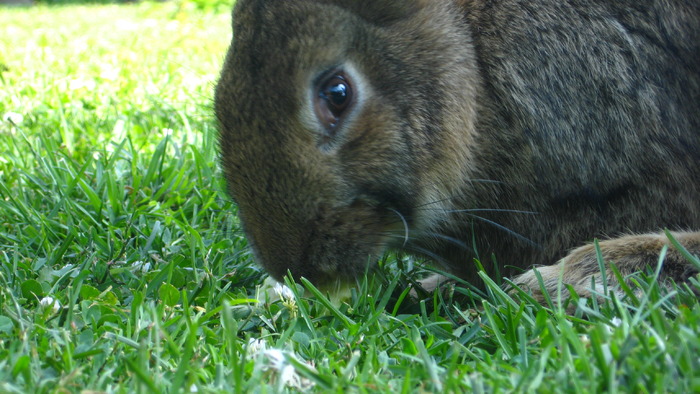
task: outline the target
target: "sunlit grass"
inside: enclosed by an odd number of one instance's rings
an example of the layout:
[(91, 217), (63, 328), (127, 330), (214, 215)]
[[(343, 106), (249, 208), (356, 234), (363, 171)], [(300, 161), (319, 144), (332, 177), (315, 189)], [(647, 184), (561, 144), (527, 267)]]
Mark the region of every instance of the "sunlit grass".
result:
[(556, 307), (546, 308), (529, 301), (517, 301), (491, 282), (484, 297), (461, 297), (461, 286), (416, 302), (407, 295), (414, 263), (388, 258), (377, 276), (362, 280), (349, 301), (337, 307), (309, 285), (280, 291), (281, 300), (264, 304), (253, 300), (263, 276), (251, 259), (218, 169), (211, 93), (230, 38), (229, 14), (197, 11), (183, 3), (146, 3), (135, 5), (0, 9), (0, 241), (0, 392), (79, 392), (86, 389), (110, 392), (271, 392), (289, 390), (350, 392), (462, 392), (541, 391), (545, 392), (658, 391), (700, 391), (700, 307), (690, 288), (669, 293), (651, 285), (653, 279), (637, 279), (644, 295), (585, 304), (573, 316)]

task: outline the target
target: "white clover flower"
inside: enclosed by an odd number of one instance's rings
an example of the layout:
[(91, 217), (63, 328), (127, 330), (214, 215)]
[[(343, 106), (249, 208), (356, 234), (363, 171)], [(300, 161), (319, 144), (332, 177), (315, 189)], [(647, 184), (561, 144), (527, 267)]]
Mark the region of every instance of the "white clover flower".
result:
[(613, 319), (611, 321), (612, 325), (614, 325), (616, 327), (620, 327), (621, 323), (622, 325), (622, 320), (618, 317), (613, 317)]
[[(277, 349), (268, 349), (263, 354), (267, 360), (268, 365), (264, 368), (274, 370), (279, 381), (279, 383), (287, 387), (297, 389), (308, 389), (314, 386), (314, 383), (308, 379), (301, 377), (297, 372), (293, 365), (288, 361), (288, 357), (293, 357), (298, 360), (294, 354)], [(314, 368), (313, 365), (307, 363), (310, 368)]]
[(48, 296), (42, 298), (39, 303), (40, 305), (43, 309), (47, 309), (51, 308), (52, 313), (56, 314), (60, 310), (61, 306), (60, 302), (52, 297)]
[(267, 351), (267, 344), (265, 340), (261, 338), (261, 339), (250, 338), (247, 345), (247, 353), (248, 357), (255, 357), (259, 354), (263, 352)]
[(281, 350), (272, 348), (273, 349), (267, 349), (263, 353), (270, 363), (270, 367), (271, 367), (277, 370), (281, 370), (287, 362), (285, 358), (284, 354)]
[(24, 118), (22, 114), (14, 112), (8, 112), (3, 115), (3, 120), (6, 122), (13, 123), (11, 124), (17, 125), (21, 124), (23, 122)]
[(603, 329), (609, 334), (613, 333), (616, 328), (620, 328), (623, 323), (623, 321), (618, 317), (613, 317), (611, 320), (609, 325), (603, 325)]
[(296, 299), (294, 293), (290, 288), (285, 285), (280, 283), (276, 283), (273, 290), (284, 306), (290, 311), (292, 318), (296, 317), (297, 311)]
[(279, 378), (284, 386), (300, 389), (302, 388), (302, 380), (300, 376), (296, 372), (293, 366), (287, 363), (281, 370), (279, 374)]
[(142, 261), (141, 262), (140, 260), (133, 263), (133, 267), (139, 271), (143, 273), (148, 273), (151, 269), (151, 263)]
[(194, 393), (198, 392), (198, 389), (196, 385), (194, 384), (192, 384), (189, 388), (189, 392)]
[(284, 302), (296, 303), (295, 302), (295, 298), (294, 294), (290, 288), (285, 285), (280, 283), (276, 283), (273, 289), (274, 291), (280, 299)]

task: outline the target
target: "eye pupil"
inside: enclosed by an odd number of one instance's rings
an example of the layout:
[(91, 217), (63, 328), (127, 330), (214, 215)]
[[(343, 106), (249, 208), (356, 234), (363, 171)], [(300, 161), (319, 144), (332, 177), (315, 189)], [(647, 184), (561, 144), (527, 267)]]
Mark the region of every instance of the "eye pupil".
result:
[(329, 111), (336, 117), (340, 117), (349, 105), (351, 100), (352, 90), (344, 75), (336, 74), (327, 80), (325, 84), (323, 84), (319, 93), (319, 98), (324, 101)]
[(346, 104), (348, 96), (347, 90), (348, 90), (347, 86), (343, 83), (339, 83), (330, 87), (327, 92), (327, 96), (331, 104), (338, 108), (342, 107)]

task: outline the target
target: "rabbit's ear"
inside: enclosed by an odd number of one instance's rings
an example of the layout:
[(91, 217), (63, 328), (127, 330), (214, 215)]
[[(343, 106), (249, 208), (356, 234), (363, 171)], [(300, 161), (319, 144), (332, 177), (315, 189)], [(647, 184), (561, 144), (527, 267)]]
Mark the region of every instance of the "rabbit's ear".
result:
[(332, 4), (350, 11), (371, 23), (376, 25), (383, 26), (389, 25), (398, 22), (411, 16), (434, 0), (358, 0), (354, 1), (340, 0), (319, 0), (318, 3), (323, 3)]

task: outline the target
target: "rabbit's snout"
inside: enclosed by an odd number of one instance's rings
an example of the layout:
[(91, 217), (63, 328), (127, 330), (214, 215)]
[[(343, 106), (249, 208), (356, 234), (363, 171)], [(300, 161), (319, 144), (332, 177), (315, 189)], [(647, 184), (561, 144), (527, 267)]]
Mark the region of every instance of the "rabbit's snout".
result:
[(387, 208), (359, 199), (346, 206), (336, 206), (320, 205), (314, 210), (307, 211), (305, 216), (285, 217), (283, 213), (269, 206), (255, 207), (266, 212), (255, 213), (249, 217), (245, 215), (254, 211), (248, 206), (241, 206), (241, 218), (257, 260), (274, 278), (281, 281), (290, 272), (296, 278), (304, 277), (321, 287), (340, 282), (351, 283), (365, 270), (369, 262), (378, 258), (392, 240), (400, 238), (397, 234), (403, 231), (399, 218)]

